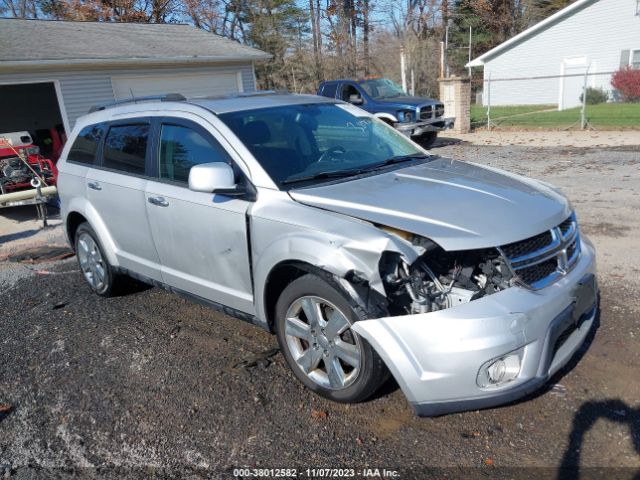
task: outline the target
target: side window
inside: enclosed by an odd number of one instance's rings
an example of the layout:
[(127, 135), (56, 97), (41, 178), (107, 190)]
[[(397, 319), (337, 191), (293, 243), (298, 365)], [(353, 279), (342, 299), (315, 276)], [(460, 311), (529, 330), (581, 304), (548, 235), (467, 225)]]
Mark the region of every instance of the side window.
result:
[(144, 175), (145, 171), (145, 160), (150, 126), (147, 124), (131, 124), (129, 125), (115, 125), (110, 128), (105, 141), (103, 159), (103, 166), (109, 168), (129, 173)]
[(195, 165), (204, 163), (221, 162), (231, 163), (228, 155), (220, 144), (208, 135), (206, 137), (197, 131), (184, 126), (163, 124), (160, 139), (159, 170), (159, 178), (168, 180), (187, 183), (190, 169)]
[(335, 98), (336, 94), (337, 87), (338, 83), (328, 83), (323, 86), (322, 95), (323, 96), (331, 98)]
[(349, 84), (344, 84), (342, 87), (341, 99), (348, 102), (350, 100), (350, 96), (352, 95), (356, 95), (361, 98), (361, 95), (357, 88), (353, 85)]
[(103, 134), (103, 125), (91, 125), (82, 129), (78, 135), (71, 148), (68, 155), (68, 160), (74, 162), (85, 164), (92, 164), (94, 163), (97, 150), (100, 140)]

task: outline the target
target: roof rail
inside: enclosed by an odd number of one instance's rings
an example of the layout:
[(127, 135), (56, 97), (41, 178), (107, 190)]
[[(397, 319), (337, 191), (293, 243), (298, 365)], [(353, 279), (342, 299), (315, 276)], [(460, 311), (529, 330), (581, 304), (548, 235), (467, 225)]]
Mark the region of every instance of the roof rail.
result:
[(241, 92), (230, 93), (215, 95), (206, 95), (199, 97), (192, 97), (192, 99), (197, 100), (216, 100), (229, 99), (242, 98), (263, 96), (288, 94), (289, 92), (286, 90), (255, 90), (257, 91)]
[(115, 101), (100, 105), (96, 105), (91, 107), (88, 113), (92, 113), (97, 111), (101, 111), (116, 106), (131, 103), (147, 102), (154, 101), (166, 102), (169, 101), (185, 101), (186, 99), (182, 94), (176, 93), (168, 93), (170, 94), (133, 97), (129, 99)]

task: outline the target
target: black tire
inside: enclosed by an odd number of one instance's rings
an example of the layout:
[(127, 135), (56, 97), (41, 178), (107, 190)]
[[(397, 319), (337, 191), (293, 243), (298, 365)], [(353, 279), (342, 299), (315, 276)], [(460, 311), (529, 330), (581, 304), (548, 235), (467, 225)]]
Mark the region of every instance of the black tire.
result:
[[(76, 256), (82, 274), (91, 290), (98, 295), (105, 297), (110, 297), (120, 292), (123, 281), (123, 277), (115, 272), (104, 254), (104, 250), (96, 233), (88, 223), (84, 222), (77, 228), (74, 241)], [(99, 284), (95, 284), (90, 281), (86, 272), (87, 268), (82, 263), (81, 258), (83, 254), (80, 249), (84, 250), (83, 246), (80, 241), (86, 240), (88, 236), (93, 240), (96, 249), (99, 253), (101, 261), (97, 262), (101, 265), (104, 276), (103, 280)]]
[[(374, 394), (388, 378), (389, 374), (384, 362), (367, 341), (348, 328), (343, 334), (353, 341), (354, 345), (359, 347), (360, 357), (360, 366), (348, 385), (340, 388), (327, 388), (321, 385), (308, 376), (294, 358), (285, 334), (285, 321), (287, 313), (296, 301), (304, 297), (313, 296), (327, 301), (338, 309), (350, 325), (360, 320), (364, 320), (368, 318), (367, 312), (345, 293), (329, 274), (324, 278), (314, 274), (307, 274), (298, 278), (288, 285), (281, 294), (276, 305), (275, 314), (275, 328), (278, 341), (285, 360), (297, 378), (308, 388), (319, 395), (337, 402), (348, 403), (355, 403), (365, 400)], [(328, 367), (325, 363), (324, 369), (328, 372)]]
[(432, 147), (435, 142), (437, 138), (438, 132), (427, 132), (414, 138), (414, 141), (424, 148), (428, 149), (428, 148)]

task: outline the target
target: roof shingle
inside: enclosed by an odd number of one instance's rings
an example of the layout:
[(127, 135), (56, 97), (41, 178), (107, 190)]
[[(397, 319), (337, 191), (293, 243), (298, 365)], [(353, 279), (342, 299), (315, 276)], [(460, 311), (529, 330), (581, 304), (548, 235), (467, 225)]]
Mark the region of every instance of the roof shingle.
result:
[(156, 60), (160, 63), (174, 63), (181, 60), (219, 61), (244, 59), (249, 60), (268, 59), (270, 55), (260, 50), (249, 47), (223, 37), (183, 24), (112, 23), (104, 22), (79, 22), (44, 20), (31, 20), (0, 18), (0, 62), (49, 62), (62, 63), (76, 61), (89, 61), (97, 63), (101, 60), (113, 63), (118, 61), (129, 62), (136, 59), (145, 60)]

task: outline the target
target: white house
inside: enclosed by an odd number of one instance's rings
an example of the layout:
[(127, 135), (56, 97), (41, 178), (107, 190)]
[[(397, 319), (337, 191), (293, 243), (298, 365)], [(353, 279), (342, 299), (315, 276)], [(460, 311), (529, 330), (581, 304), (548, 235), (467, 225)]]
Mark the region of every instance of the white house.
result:
[(610, 91), (611, 74), (626, 64), (640, 69), (640, 0), (579, 0), (468, 63), (466, 67), (484, 67), (483, 104), (500, 105), (557, 104), (559, 110), (578, 106), (585, 81), (585, 73), (588, 72), (587, 87), (595, 87)]

